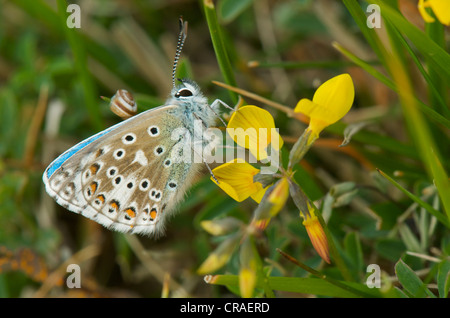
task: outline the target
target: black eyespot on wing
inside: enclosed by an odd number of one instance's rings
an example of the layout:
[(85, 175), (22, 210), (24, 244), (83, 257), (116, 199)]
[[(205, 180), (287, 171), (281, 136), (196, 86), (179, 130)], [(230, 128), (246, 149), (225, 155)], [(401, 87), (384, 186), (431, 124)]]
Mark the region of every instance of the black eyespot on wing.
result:
[(132, 135), (126, 135), (125, 138), (126, 141), (130, 142), (134, 140), (134, 136)]

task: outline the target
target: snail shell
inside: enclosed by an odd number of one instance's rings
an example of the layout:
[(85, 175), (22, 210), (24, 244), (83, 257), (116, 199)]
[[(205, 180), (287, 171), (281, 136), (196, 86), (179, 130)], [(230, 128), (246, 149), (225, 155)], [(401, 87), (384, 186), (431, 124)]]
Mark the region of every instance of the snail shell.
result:
[(117, 115), (123, 119), (127, 119), (137, 114), (137, 105), (131, 93), (123, 89), (119, 89), (116, 93), (112, 98), (110, 102), (110, 109)]

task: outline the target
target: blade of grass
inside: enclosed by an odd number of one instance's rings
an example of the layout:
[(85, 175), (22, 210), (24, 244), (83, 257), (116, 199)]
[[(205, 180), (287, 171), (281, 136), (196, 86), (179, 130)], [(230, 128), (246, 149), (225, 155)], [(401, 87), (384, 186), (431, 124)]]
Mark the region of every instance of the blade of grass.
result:
[[(344, 48), (337, 43), (334, 43), (333, 46), (339, 51), (356, 64), (362, 68), (377, 79), (395, 92), (400, 93), (399, 89), (393, 81), (377, 70), (366, 62), (360, 59)], [(418, 104), (419, 109), (431, 119), (437, 123), (445, 126), (445, 127), (450, 129), (450, 121), (446, 118), (432, 109), (414, 96)]]
[(398, 189), (411, 199), (425, 209), (431, 214), (436, 217), (439, 221), (447, 227), (450, 228), (450, 223), (441, 212), (433, 208), (432, 206), (425, 202), (421, 200), (421, 199), (404, 188), (398, 183), (393, 179), (381, 170), (377, 169), (379, 173)]
[(361, 31), (372, 49), (377, 56), (382, 65), (386, 65), (385, 56), (383, 52), (384, 50), (384, 46), (381, 42), (376, 32), (375, 28), (367, 28), (367, 17), (360, 5), (358, 1), (350, 0), (344, 0), (343, 2), (346, 7)]
[[(319, 61), (297, 62), (268, 62), (250, 61), (248, 64), (249, 67), (254, 68), (258, 67), (259, 68), (273, 68), (296, 69), (307, 69), (324, 68), (328, 69), (333, 68), (343, 68), (355, 65), (350, 61)], [(369, 64), (379, 64), (379, 62), (369, 62)]]
[[(369, 2), (379, 5), (381, 14), (383, 18), (387, 19), (399, 30), (407, 36), (420, 52), (424, 56), (425, 56), (430, 63), (430, 67), (434, 68), (441, 78), (447, 81), (450, 81), (450, 67), (444, 67), (450, 65), (450, 55), (423, 32), (407, 20), (398, 12), (384, 2), (377, 0), (370, 0)], [(387, 62), (390, 61), (386, 59)]]
[[(430, 68), (429, 71), (429, 76), (431, 80), (435, 84), (434, 88), (438, 91), (437, 97), (435, 91), (430, 91), (430, 100), (431, 104), (440, 104), (440, 108), (437, 109), (448, 116), (449, 107), (444, 100), (442, 104), (440, 100), (436, 99), (440, 97), (445, 99), (446, 95), (445, 84), (434, 69)], [(436, 43), (445, 50), (445, 44), (446, 46), (445, 37), (445, 30), (444, 26), (436, 18), (436, 21), (432, 23), (426, 23), (425, 28), (426, 34)]]
[(277, 249), (277, 250), (280, 254), (291, 262), (308, 272), (319, 278), (324, 280), (335, 286), (336, 286), (356, 295), (358, 295), (362, 297), (372, 297), (374, 296), (365, 292), (361, 292), (361, 290), (355, 289), (347, 284), (337, 280), (329, 277), (317, 271), (303, 263), (300, 262), (291, 256), (284, 252), (278, 248)]
[(83, 89), (86, 107), (89, 115), (89, 118), (96, 130), (100, 130), (104, 128), (98, 101), (95, 85), (92, 79), (92, 77), (87, 68), (87, 56), (83, 41), (80, 38), (75, 28), (71, 29), (67, 27), (66, 20), (68, 15), (66, 11), (67, 7), (67, 4), (65, 0), (58, 0), (58, 12), (60, 17), (61, 25), (65, 32), (65, 34), (73, 53), (75, 68), (78, 73)]
[[(353, 292), (347, 290), (332, 284), (322, 279), (316, 278), (290, 277), (268, 277), (268, 283), (271, 289), (282, 291), (325, 296), (334, 297), (352, 298), (359, 297), (380, 297), (378, 290), (371, 290), (359, 283), (339, 282), (344, 285), (350, 288)], [(238, 287), (239, 283), (239, 279), (237, 275), (216, 275), (212, 276), (205, 276), (205, 281), (210, 284)], [(258, 288), (262, 288), (262, 282), (258, 279), (255, 286)]]
[(444, 211), (447, 213), (447, 217), (450, 221), (450, 196), (447, 195), (450, 193), (450, 181), (444, 168), (441, 163), (442, 162), (440, 154), (427, 123), (418, 110), (417, 103), (413, 96), (413, 89), (409, 74), (404, 66), (399, 60), (399, 56), (396, 51), (392, 51), (387, 60), (390, 71), (399, 90), (399, 96), (404, 118), (410, 134), (420, 156), (424, 164), (429, 177), (435, 184), (442, 202)]
[(45, 25), (53, 32), (60, 36), (64, 35), (64, 31), (61, 27), (60, 21), (56, 12), (45, 2), (41, 0), (27, 1), (29, 0), (18, 0), (13, 2), (16, 5), (26, 12), (31, 16), (37, 19)]
[[(224, 42), (222, 38), (220, 26), (217, 17), (217, 15), (214, 4), (212, 0), (203, 0), (203, 6), (210, 34), (214, 49), (221, 72), (224, 78), (226, 83), (233, 86), (236, 86), (236, 82), (231, 65)], [(230, 91), (230, 96), (234, 104), (238, 102), (238, 97), (235, 93)]]
[[(432, 78), (426, 71), (422, 65), (418, 58), (408, 43), (403, 37), (397, 29), (393, 28), (393, 36), (395, 36), (395, 41), (402, 44), (407, 51), (421, 73), (428, 85), (431, 94), (431, 98), (434, 98), (437, 104), (439, 104), (440, 108), (444, 113), (448, 117), (450, 117), (450, 112), (445, 103), (440, 93), (435, 84), (441, 82), (440, 78), (436, 77)], [(436, 75), (434, 70), (431, 69), (432, 74)], [(432, 105), (435, 103), (431, 103)]]

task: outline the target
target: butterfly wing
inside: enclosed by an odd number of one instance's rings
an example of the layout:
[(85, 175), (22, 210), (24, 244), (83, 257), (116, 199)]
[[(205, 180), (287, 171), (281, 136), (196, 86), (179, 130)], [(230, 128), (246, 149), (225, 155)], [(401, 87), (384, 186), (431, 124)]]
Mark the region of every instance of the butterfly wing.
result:
[[(164, 222), (171, 213), (177, 201), (184, 195), (185, 187), (198, 170), (198, 165), (188, 161), (174, 160), (173, 155), (177, 156), (188, 138), (188, 132), (180, 114), (179, 106), (169, 105), (149, 110), (109, 128), (79, 143), (58, 157), (44, 172), (43, 179), (47, 192), (61, 205), (69, 210), (83, 215), (111, 229), (126, 233), (159, 234), (163, 232)], [(182, 127), (182, 133), (173, 137), (172, 131)]]

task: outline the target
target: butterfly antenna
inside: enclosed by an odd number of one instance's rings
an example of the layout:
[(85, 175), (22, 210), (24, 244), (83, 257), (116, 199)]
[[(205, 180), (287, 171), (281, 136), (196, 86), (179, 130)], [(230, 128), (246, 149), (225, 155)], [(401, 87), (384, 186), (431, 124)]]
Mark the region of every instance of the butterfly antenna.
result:
[(187, 36), (187, 30), (188, 22), (183, 20), (182, 16), (180, 16), (179, 20), (180, 26), (180, 30), (178, 38), (177, 47), (173, 66), (172, 79), (173, 83), (173, 87), (175, 87), (175, 79), (177, 66), (185, 40)]

